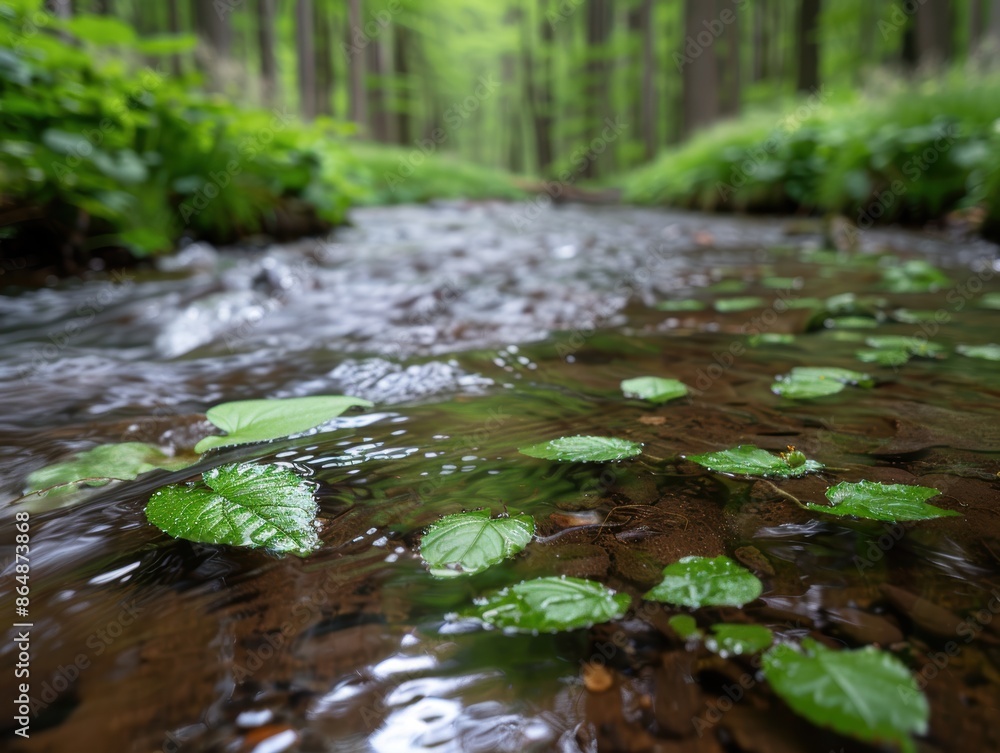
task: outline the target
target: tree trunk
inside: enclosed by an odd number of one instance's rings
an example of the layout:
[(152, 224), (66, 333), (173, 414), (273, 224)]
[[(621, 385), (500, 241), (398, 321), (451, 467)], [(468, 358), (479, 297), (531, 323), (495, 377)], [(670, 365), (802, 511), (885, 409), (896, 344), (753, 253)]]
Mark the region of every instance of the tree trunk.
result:
[(310, 120), (316, 116), (316, 78), (315, 59), (313, 39), (313, 0), (297, 0), (296, 9), (296, 26), (295, 30), (299, 97), (300, 111), (304, 119)]
[(413, 139), (410, 63), (410, 29), (398, 22), (393, 28), (393, 40), (394, 48), (393, 61), (396, 102), (396, 126), (398, 143), (402, 145), (410, 144)]
[(991, 0), (989, 10), (989, 14), (987, 32), (991, 41), (994, 46), (1000, 46), (1000, 0)]
[(333, 115), (334, 75), (332, 48), (331, 19), (329, 10), (322, 1), (317, 2), (314, 9), (315, 23), (316, 110), (318, 115)]
[(769, 69), (768, 48), (767, 0), (756, 0), (753, 11), (753, 58), (751, 79), (754, 83), (767, 79)]
[(714, 45), (701, 46), (696, 40), (700, 32), (704, 32), (714, 19), (714, 3), (709, 3), (704, 0), (685, 0), (685, 49), (682, 53), (683, 57), (682, 132), (685, 137), (689, 136), (697, 129), (708, 125), (717, 119), (719, 113), (718, 82), (718, 68)]
[(193, 15), (196, 32), (207, 44), (215, 56), (223, 58), (228, 57), (230, 51), (232, 34), (229, 22), (229, 12), (214, 7), (214, 0), (193, 0)]
[(819, 40), (821, 4), (821, 0), (801, 0), (799, 5), (798, 28), (798, 57), (796, 90), (803, 92), (810, 92), (819, 88)]
[[(168, 0), (167, 4), (168, 26), (170, 33), (176, 35), (181, 34), (180, 10), (178, 4), (178, 0)], [(171, 70), (174, 76), (179, 77), (182, 75), (182, 60), (180, 55), (171, 55)]]
[(741, 71), (739, 9), (729, 0), (722, 0), (717, 3), (718, 17), (725, 22), (724, 37), (726, 48), (726, 60), (723, 80), (721, 84), (721, 108), (723, 115), (732, 116), (738, 115), (741, 105)]
[(365, 49), (367, 56), (367, 92), (370, 132), (375, 140), (384, 143), (392, 143), (391, 130), (386, 100), (385, 77), (388, 71), (385, 58), (385, 50), (383, 41), (379, 36), (370, 41)]
[(970, 0), (969, 15), (969, 26), (968, 55), (974, 54), (979, 45), (982, 37), (983, 29), (983, 0)]
[[(534, 66), (527, 57), (524, 64), (524, 74), (526, 78), (526, 85), (530, 87), (529, 100), (532, 107), (532, 115), (537, 169), (540, 174), (546, 174), (553, 162), (552, 126), (553, 122), (552, 65), (554, 31), (551, 20), (548, 16), (548, 0), (539, 0), (538, 9), (540, 21), (540, 44)], [(537, 69), (537, 84), (535, 73)]]
[[(608, 115), (607, 108), (610, 99), (610, 67), (607, 60), (608, 52), (606, 48), (611, 35), (613, 19), (613, 8), (610, 0), (587, 0), (587, 58), (585, 96), (586, 128), (585, 138), (588, 143), (599, 135), (603, 128), (603, 120)], [(613, 152), (606, 148), (603, 155), (591, 154), (582, 171), (582, 177), (594, 179), (600, 172), (598, 162), (605, 164)]]
[(277, 66), (275, 52), (275, 13), (274, 0), (257, 0), (257, 30), (260, 60), (260, 71), (262, 82), (262, 98), (266, 104), (271, 105), (276, 101), (277, 89)]
[(355, 32), (362, 33), (362, 23), (361, 0), (349, 0), (349, 21), (346, 33), (346, 47), (348, 51), (350, 110), (351, 119), (362, 133), (367, 133), (367, 113), (365, 89), (365, 56), (362, 50), (354, 47), (354, 40)]
[(61, 19), (67, 19), (71, 18), (73, 14), (72, 1), (70, 0), (49, 0), (48, 5), (55, 16)]
[(952, 29), (950, 0), (933, 0), (919, 5), (915, 14), (915, 35), (917, 59), (920, 65), (941, 65), (949, 61), (951, 54), (951, 33)]

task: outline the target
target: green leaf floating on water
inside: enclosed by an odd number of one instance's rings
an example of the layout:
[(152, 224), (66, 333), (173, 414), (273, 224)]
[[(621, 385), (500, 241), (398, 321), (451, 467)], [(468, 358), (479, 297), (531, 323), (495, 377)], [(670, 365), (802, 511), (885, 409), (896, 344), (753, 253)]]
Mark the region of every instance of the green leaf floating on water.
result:
[(172, 536), (203, 543), (266, 548), (277, 551), (306, 555), (320, 544), (314, 524), (318, 508), (313, 495), (313, 484), (281, 466), (245, 463), (224, 465), (202, 474), (204, 485), (168, 485), (152, 495), (146, 507), (147, 520)]
[(59, 485), (82, 482), (95, 486), (111, 480), (132, 480), (144, 473), (157, 469), (176, 470), (192, 464), (193, 458), (179, 458), (169, 455), (157, 446), (139, 442), (100, 445), (84, 452), (79, 453), (71, 460), (44, 467), (32, 473), (26, 481), (30, 492)]
[(753, 654), (768, 648), (773, 642), (774, 637), (772, 631), (766, 627), (759, 625), (722, 623), (712, 625), (712, 635), (706, 641), (706, 646), (710, 651), (724, 656)]
[(476, 600), (476, 607), (465, 612), (464, 616), (474, 617), (491, 626), (517, 632), (555, 632), (587, 627), (622, 617), (630, 604), (630, 597), (626, 594), (618, 594), (598, 582), (568, 577), (542, 577), (517, 584)]
[(956, 346), (956, 351), (963, 356), (993, 361), (1000, 361), (1000, 344), (974, 345), (967, 345), (961, 344)]
[(951, 281), (943, 272), (927, 262), (922, 260), (910, 260), (887, 268), (883, 272), (883, 281), (889, 291), (896, 293), (909, 293), (934, 292), (948, 286)]
[(663, 581), (644, 595), (646, 599), (695, 608), (706, 606), (731, 606), (740, 607), (758, 598), (762, 591), (762, 584), (755, 575), (725, 556), (711, 558), (688, 556), (666, 567), (663, 572)]
[(854, 354), (859, 360), (865, 363), (871, 363), (882, 366), (899, 366), (903, 365), (909, 361), (911, 356), (909, 352), (905, 350), (880, 349), (858, 351)]
[(929, 342), (924, 338), (893, 335), (869, 336), (865, 342), (871, 348), (894, 351), (903, 351), (920, 357), (933, 357), (942, 353), (945, 349), (940, 344)]
[(441, 577), (469, 575), (483, 571), (523, 550), (533, 537), (535, 526), (531, 516), (524, 514), (511, 517), (491, 518), (490, 510), (476, 510), (446, 516), (430, 526), (422, 538), (420, 545), (420, 554), (429, 566), (432, 574)]
[(809, 503), (805, 506), (812, 510), (838, 516), (850, 516), (874, 520), (893, 522), (901, 520), (923, 520), (949, 516), (959, 516), (960, 513), (926, 504), (926, 500), (941, 493), (936, 489), (921, 486), (898, 484), (885, 484), (863, 480), (855, 483), (843, 482), (828, 489), (826, 495), (833, 506)]
[(688, 459), (714, 472), (743, 475), (773, 477), (798, 477), (807, 473), (821, 470), (825, 466), (817, 461), (805, 459), (802, 453), (794, 451), (777, 455), (752, 445), (741, 445), (730, 449), (698, 455), (689, 455)]
[(217, 447), (269, 441), (312, 429), (340, 415), (353, 406), (372, 407), (372, 402), (358, 398), (343, 396), (316, 396), (312, 397), (237, 401), (220, 404), (210, 409), (206, 415), (210, 422), (228, 434), (224, 436), (210, 436), (203, 439), (194, 447), (198, 454)]
[(670, 312), (689, 312), (700, 311), (704, 309), (705, 305), (702, 301), (695, 299), (684, 299), (682, 300), (675, 300), (663, 301), (657, 304), (656, 308), (661, 311)]
[(676, 379), (648, 376), (646, 377), (638, 377), (622, 381), (620, 387), (626, 397), (643, 399), (655, 403), (662, 403), (688, 395), (688, 389), (685, 384)]
[(1000, 292), (994, 292), (990, 293), (987, 293), (982, 296), (979, 301), (979, 306), (982, 308), (1000, 310)]
[(845, 316), (836, 317), (826, 320), (827, 325), (836, 329), (854, 329), (875, 328), (879, 326), (878, 320), (870, 317), (849, 315)]
[(914, 749), (910, 734), (924, 735), (928, 731), (929, 705), (907, 667), (893, 655), (869, 646), (855, 650), (831, 650), (809, 639), (804, 643), (806, 654), (786, 644), (774, 646), (763, 655), (763, 673), (775, 692), (798, 714), (815, 724), (864, 741), (878, 743), (895, 742), (908, 752)]
[(572, 462), (596, 462), (626, 459), (639, 455), (642, 451), (641, 445), (627, 440), (610, 437), (592, 436), (570, 436), (518, 449), (522, 454), (541, 459)]
[(696, 620), (690, 615), (686, 614), (679, 614), (671, 617), (668, 621), (668, 625), (684, 640), (699, 639), (703, 637), (703, 633), (697, 626)]
[(732, 313), (745, 311), (763, 306), (767, 303), (764, 298), (753, 296), (747, 296), (724, 299), (719, 299), (715, 301), (714, 306), (716, 310), (722, 313)]
[(867, 387), (873, 386), (874, 382), (869, 375), (848, 369), (838, 368), (794, 367), (790, 373), (781, 377), (771, 385), (771, 391), (786, 398), (799, 399), (807, 399), (835, 394), (843, 390), (848, 385)]

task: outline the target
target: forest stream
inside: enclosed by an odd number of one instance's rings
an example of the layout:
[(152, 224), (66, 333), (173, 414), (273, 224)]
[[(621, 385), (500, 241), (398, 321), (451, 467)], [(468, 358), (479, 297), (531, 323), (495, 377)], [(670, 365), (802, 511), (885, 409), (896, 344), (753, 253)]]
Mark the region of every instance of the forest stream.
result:
[[(701, 630), (720, 622), (766, 626), (778, 640), (813, 638), (831, 648), (879, 647), (905, 663), (930, 702), (930, 725), (918, 751), (1000, 749), (1000, 362), (962, 352), (1000, 341), (1000, 262), (991, 243), (899, 230), (868, 230), (853, 253), (828, 249), (819, 221), (733, 218), (622, 207), (457, 203), (360, 209), (328, 239), (220, 250), (196, 243), (151, 267), (14, 291), (0, 298), (0, 481), (8, 524), (19, 509), (31, 513), (32, 731), (30, 743), (5, 732), (11, 751), (115, 750), (120, 751), (424, 751), (438, 753), (510, 751), (864, 751), (881, 749), (806, 722), (774, 693), (751, 656), (712, 650), (667, 623), (676, 614), (692, 614)], [(174, 539), (147, 522), (143, 508), (154, 490), (232, 461), (263, 461), (292, 469), (316, 483), (322, 545), (308, 558)], [(213, 429), (205, 410), (224, 401), (347, 394), (374, 402), (295, 438), (214, 450), (184, 468), (62, 494), (22, 496), (29, 474), (101, 443), (147, 441), (182, 455)], [(531, 578), (558, 575), (591, 579), (633, 598), (625, 616), (589, 628), (537, 635), (486, 628), (454, 617), (485, 592)], [(508, 562), (470, 577), (435, 578), (417, 549), (423, 530), (444, 515), (479, 508), (532, 516), (537, 529), (526, 549)], [(763, 594), (748, 604), (690, 609), (642, 600), (668, 564), (690, 555), (733, 558), (763, 581)], [(858, 479), (937, 488), (930, 503), (960, 515), (896, 524), (823, 514), (798, 503), (824, 503), (828, 486)], [(785, 453), (790, 446), (827, 466), (819, 472), (776, 481), (711, 472), (688, 457), (740, 445)], [(614, 436), (642, 444), (642, 455), (615, 463), (553, 463), (520, 454), (518, 448), (572, 434)], [(771, 384), (795, 367), (839, 367), (868, 373), (875, 383), (810, 400), (782, 398)], [(895, 367), (859, 361), (873, 336), (899, 336), (936, 344)], [(644, 375), (671, 377), (689, 386), (689, 395), (659, 404), (623, 396), (621, 381)], [(0, 645), (4, 677), (12, 677), (16, 646)], [(922, 286), (927, 262), (948, 281)]]

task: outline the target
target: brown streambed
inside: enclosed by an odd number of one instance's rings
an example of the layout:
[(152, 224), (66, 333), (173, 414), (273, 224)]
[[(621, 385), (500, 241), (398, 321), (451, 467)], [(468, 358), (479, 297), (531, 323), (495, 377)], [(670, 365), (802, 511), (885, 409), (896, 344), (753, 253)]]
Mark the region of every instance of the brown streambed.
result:
[[(784, 237), (781, 224), (624, 209), (565, 208), (545, 214), (520, 235), (510, 229), (511, 206), (370, 210), (332, 245), (298, 244), (248, 256), (191, 249), (184, 269), (147, 275), (124, 286), (99, 280), (63, 290), (5, 291), (2, 376), (9, 406), (0, 425), (2, 480), (13, 499), (30, 471), (99, 442), (138, 438), (186, 447), (204, 431), (203, 410), (225, 399), (345, 392), (377, 402), (369, 414), (337, 420), (336, 431), (219, 453), (191, 469), (101, 489), (63, 509), (34, 512), (32, 536), (33, 671), (41, 701), (29, 744), (10, 737), (12, 749), (62, 751), (89, 739), (94, 750), (378, 750), (866, 750), (865, 746), (801, 722), (773, 695), (748, 657), (721, 658), (679, 640), (666, 623), (677, 610), (638, 599), (679, 556), (729, 554), (754, 569), (766, 584), (762, 598), (746, 607), (698, 610), (698, 623), (752, 622), (790, 638), (810, 635), (835, 646), (878, 645), (898, 655), (922, 680), (933, 710), (926, 750), (999, 749), (1000, 633), (988, 604), (999, 586), (1000, 392), (997, 363), (956, 356), (954, 344), (995, 342), (1000, 313), (976, 305), (999, 284), (981, 267), (996, 257), (992, 246), (962, 248), (907, 234), (866, 234), (868, 250), (887, 245), (943, 263), (954, 284), (935, 293), (886, 294), (876, 265), (803, 261), (801, 252), (819, 237)], [(144, 522), (143, 503), (156, 487), (236, 457), (288, 463), (319, 482), (325, 547), (307, 560), (173, 541)], [(852, 355), (869, 331), (806, 331), (809, 313), (785, 310), (763, 325), (767, 304), (742, 312), (661, 313), (652, 306), (664, 298), (777, 296), (760, 282), (767, 276), (802, 278), (786, 296), (877, 295), (893, 308), (945, 310), (951, 318), (931, 338), (949, 350), (944, 360), (914, 360), (898, 370), (860, 364)], [(524, 636), (456, 629), (444, 617), (487, 589), (553, 573), (593, 578), (637, 597), (624, 620), (564, 635)], [(443, 514), (481, 506), (533, 514), (539, 537), (513, 562), (469, 579), (433, 581), (413, 552), (422, 528)], [(933, 486), (961, 517), (898, 526), (830, 518), (802, 510), (786, 496), (818, 502), (829, 484), (858, 478)], [(682, 456), (742, 443), (779, 451), (792, 444), (834, 470), (774, 485), (711, 475)], [(555, 465), (518, 455), (517, 446), (577, 433), (613, 434), (645, 443), (642, 457), (615, 466)], [(800, 364), (860, 368), (880, 377), (876, 388), (794, 403), (769, 393), (772, 378)], [(676, 377), (699, 393), (659, 407), (621, 398), (619, 380), (644, 373)], [(44, 345), (102, 296), (111, 300), (63, 346), (46, 353)], [(747, 326), (797, 336), (791, 344), (747, 342)], [(705, 287), (726, 279), (747, 281), (739, 293), (708, 293)], [(915, 335), (920, 325), (885, 323), (877, 333)], [(5, 678), (13, 659), (8, 641), (2, 652)]]

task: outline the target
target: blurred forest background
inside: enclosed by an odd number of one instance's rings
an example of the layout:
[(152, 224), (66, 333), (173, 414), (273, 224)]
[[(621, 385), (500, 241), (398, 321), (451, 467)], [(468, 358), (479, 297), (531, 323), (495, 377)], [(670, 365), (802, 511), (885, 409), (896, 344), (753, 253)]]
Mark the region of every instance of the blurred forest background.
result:
[(0, 0), (0, 240), (5, 258), (40, 240), (57, 244), (68, 261), (107, 246), (142, 254), (170, 250), (184, 236), (226, 243), (262, 231), (281, 238), (313, 232), (343, 220), (348, 205), (448, 198), (517, 198), (539, 192), (558, 198), (590, 198), (580, 187), (617, 189), (627, 201), (716, 209), (841, 213), (860, 226), (877, 221), (923, 222), (957, 210), (988, 233), (995, 233), (1000, 104), (1000, 0), (296, 0)]

